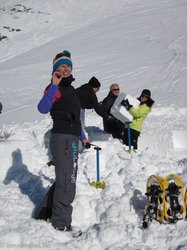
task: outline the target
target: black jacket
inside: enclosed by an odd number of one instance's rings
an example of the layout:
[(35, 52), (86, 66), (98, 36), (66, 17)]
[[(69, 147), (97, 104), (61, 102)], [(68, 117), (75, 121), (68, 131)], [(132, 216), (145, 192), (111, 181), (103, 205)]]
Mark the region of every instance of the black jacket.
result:
[[(124, 124), (120, 121), (114, 117), (113, 118), (109, 120), (103, 119), (103, 123), (104, 129), (105, 131), (112, 134), (114, 136), (112, 137), (120, 138), (124, 127)], [(107, 96), (102, 102), (102, 106), (104, 111), (109, 115), (112, 116), (112, 114), (110, 112), (111, 108), (115, 101), (117, 97), (110, 91)]]
[(109, 115), (111, 115), (110, 112), (110, 110), (115, 101), (117, 97), (118, 96), (116, 96), (110, 91), (107, 96), (107, 98), (106, 96), (102, 102), (102, 106), (105, 112)]
[(0, 114), (1, 112), (3, 107), (1, 103), (0, 104)]
[(72, 79), (70, 78), (68, 83), (64, 83), (62, 78), (61, 84), (60, 82), (59, 86), (58, 91), (55, 97), (55, 100), (50, 111), (51, 116), (53, 120), (53, 125), (52, 132), (55, 133), (72, 134), (78, 136), (82, 135), (81, 134), (80, 112), (80, 103), (79, 99), (76, 94), (76, 92), (73, 86), (71, 86)]
[(97, 96), (96, 95), (93, 91), (92, 86), (88, 83), (85, 84), (76, 89), (76, 92), (79, 98), (81, 104), (81, 108), (84, 109), (93, 109), (95, 110), (97, 114), (106, 119), (108, 118), (107, 114), (103, 111), (102, 107), (98, 102)]

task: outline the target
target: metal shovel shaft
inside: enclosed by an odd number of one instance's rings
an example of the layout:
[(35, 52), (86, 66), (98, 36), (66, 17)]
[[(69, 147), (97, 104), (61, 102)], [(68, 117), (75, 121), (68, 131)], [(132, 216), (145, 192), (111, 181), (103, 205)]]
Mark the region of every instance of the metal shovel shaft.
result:
[(131, 138), (130, 127), (130, 123), (128, 123), (128, 142), (129, 150), (131, 150)]
[(101, 148), (97, 146), (93, 148), (96, 150), (96, 174), (97, 180), (92, 182), (90, 185), (96, 187), (94, 188), (99, 188), (104, 189), (106, 187), (106, 183), (104, 181), (100, 181), (100, 171), (99, 156), (99, 152), (101, 149)]
[(99, 150), (101, 150), (101, 148), (99, 147), (94, 147), (94, 148), (96, 151), (96, 169), (97, 177), (97, 181), (100, 181), (100, 172), (99, 157)]
[(97, 181), (101, 180), (100, 179), (100, 172), (99, 159), (99, 150), (97, 150), (96, 153), (96, 159), (97, 165), (96, 163), (97, 167)]

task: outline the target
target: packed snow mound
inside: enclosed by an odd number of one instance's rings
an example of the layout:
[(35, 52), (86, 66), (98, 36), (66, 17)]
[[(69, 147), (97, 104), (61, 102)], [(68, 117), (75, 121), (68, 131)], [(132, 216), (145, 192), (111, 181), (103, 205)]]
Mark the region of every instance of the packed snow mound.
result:
[(176, 150), (183, 150), (181, 149), (186, 150), (187, 148), (187, 131), (180, 131), (174, 130), (172, 131), (173, 137), (173, 145)]
[[(144, 195), (148, 176), (154, 174), (165, 176), (170, 173), (176, 173), (180, 175), (184, 183), (187, 184), (187, 148), (176, 152), (173, 142), (172, 132), (174, 128), (187, 130), (184, 120), (184, 114), (187, 110), (171, 108), (164, 108), (159, 111), (155, 108), (147, 119), (140, 140), (139, 154), (129, 155), (124, 151), (124, 147), (119, 140), (115, 139), (103, 132), (102, 121), (93, 111), (87, 114), (86, 127), (88, 135), (92, 135), (92, 142), (102, 148), (100, 152), (100, 169), (101, 180), (106, 181), (107, 187), (102, 191), (90, 186), (91, 182), (96, 180), (96, 154), (93, 148), (85, 150), (79, 155), (79, 170), (77, 184), (77, 194), (74, 203), (73, 224), (82, 228), (83, 236), (76, 242), (54, 230), (49, 222), (32, 220), (32, 215), (50, 186), (54, 181), (54, 166), (48, 167), (46, 164), (50, 158), (49, 143), (51, 119), (47, 118), (42, 121), (11, 126), (6, 126), (2, 132), (1, 147), (1, 155), (0, 162), (1, 170), (0, 201), (1, 219), (0, 224), (3, 229), (0, 234), (0, 242), (19, 245), (24, 244), (32, 245), (33, 239), (36, 246), (49, 246), (55, 250), (59, 243), (62, 247), (68, 247), (72, 249), (87, 249), (91, 247), (102, 249), (115, 249), (119, 248), (134, 249), (152, 248), (152, 241), (157, 249), (167, 249), (167, 235), (172, 233), (172, 241), (182, 245), (187, 239), (185, 233), (186, 221), (179, 221), (176, 225), (158, 225), (155, 221), (150, 225), (149, 233), (141, 229), (141, 221), (144, 210), (146, 197)], [(178, 239), (178, 234), (183, 236)], [(91, 126), (94, 122), (95, 126)]]

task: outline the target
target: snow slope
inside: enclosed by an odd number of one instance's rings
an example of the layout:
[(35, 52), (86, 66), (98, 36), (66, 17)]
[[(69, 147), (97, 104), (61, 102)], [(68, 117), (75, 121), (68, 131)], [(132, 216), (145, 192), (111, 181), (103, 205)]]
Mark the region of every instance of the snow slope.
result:
[[(115, 1), (105, 0), (92, 2), (84, 0), (70, 1), (26, 1), (0, 0), (0, 34), (9, 37), (0, 41), (0, 100), (4, 107), (1, 115), (0, 146), (0, 249), (7, 249), (112, 249), (187, 249), (186, 221), (182, 220), (172, 225), (163, 225), (153, 222), (148, 230), (141, 230), (141, 221), (145, 204), (145, 188), (147, 176), (154, 174), (165, 176), (170, 173), (178, 173), (187, 186), (187, 149), (185, 144), (187, 131), (186, 79), (187, 75), (187, 34), (186, 30), (187, 14), (187, 3), (183, 0), (176, 1), (172, 0), (157, 1), (149, 0)], [(74, 203), (73, 224), (82, 228), (84, 232), (83, 236), (77, 240), (71, 239), (52, 228), (51, 224), (43, 221), (35, 221), (32, 216), (35, 209), (54, 180), (54, 168), (45, 166), (49, 156), (49, 131), (52, 125), (50, 117), (39, 114), (36, 107), (44, 88), (50, 82), (51, 64), (54, 55), (65, 48), (71, 50), (74, 65), (75, 87), (87, 82), (94, 74), (103, 84), (97, 96), (100, 101), (107, 95), (110, 84), (119, 82), (121, 90), (137, 97), (143, 88), (150, 88), (156, 104), (144, 124), (143, 131), (139, 141), (139, 147), (142, 152), (140, 156), (125, 156), (122, 143), (103, 133), (102, 119), (92, 110), (86, 112), (86, 126), (90, 140), (102, 148), (100, 156), (101, 166), (101, 179), (107, 183), (107, 187), (102, 191), (93, 188), (88, 184), (96, 179), (95, 166), (95, 152), (93, 148), (83, 151), (79, 156), (79, 171), (77, 183), (77, 195)], [(10, 31), (3, 26), (22, 30), (20, 31)]]

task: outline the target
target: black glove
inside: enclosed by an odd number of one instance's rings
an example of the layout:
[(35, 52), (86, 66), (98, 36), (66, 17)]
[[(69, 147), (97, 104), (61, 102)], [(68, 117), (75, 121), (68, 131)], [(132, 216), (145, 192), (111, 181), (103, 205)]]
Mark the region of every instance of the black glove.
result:
[(84, 145), (82, 142), (82, 146), (86, 148), (87, 149), (89, 149), (91, 146), (92, 145), (88, 142), (87, 141)]
[(110, 115), (108, 115), (107, 120), (109, 122), (113, 121), (114, 119), (114, 117)]
[(128, 99), (126, 99), (122, 101), (121, 104), (122, 105), (128, 110), (130, 110), (132, 108), (132, 104), (131, 106), (128, 100)]

